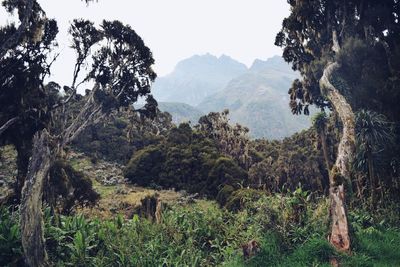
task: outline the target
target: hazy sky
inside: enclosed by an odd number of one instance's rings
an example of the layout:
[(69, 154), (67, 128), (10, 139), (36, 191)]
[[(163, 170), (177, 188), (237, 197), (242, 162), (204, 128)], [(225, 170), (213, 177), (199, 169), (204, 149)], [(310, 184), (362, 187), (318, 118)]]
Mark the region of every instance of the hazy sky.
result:
[[(98, 23), (105, 19), (112, 20), (116, 19), (128, 24), (142, 37), (146, 45), (150, 47), (156, 60), (155, 69), (160, 77), (171, 72), (178, 61), (196, 54), (204, 54), (208, 52), (217, 56), (224, 54), (228, 55), (248, 65), (256, 58), (264, 59), (281, 54), (281, 50), (274, 46), (275, 35), (279, 31), (282, 20), (289, 12), (289, 7), (285, 0), (98, 0), (87, 7), (85, 3), (78, 0), (38, 0), (49, 17), (57, 20), (60, 31), (58, 38), (61, 54), (54, 66), (52, 79), (62, 84), (70, 84), (74, 55), (69, 46), (67, 31), (69, 23), (73, 18), (86, 18)], [(3, 10), (1, 10), (0, 20), (3, 25), (6, 19)]]

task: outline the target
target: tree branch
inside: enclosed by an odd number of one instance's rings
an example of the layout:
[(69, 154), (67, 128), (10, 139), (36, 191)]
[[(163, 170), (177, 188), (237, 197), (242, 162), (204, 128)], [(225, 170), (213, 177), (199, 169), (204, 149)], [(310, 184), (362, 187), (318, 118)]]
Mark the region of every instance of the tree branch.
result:
[(15, 117), (7, 121), (4, 125), (0, 127), (0, 135), (10, 127), (19, 120), (19, 117)]

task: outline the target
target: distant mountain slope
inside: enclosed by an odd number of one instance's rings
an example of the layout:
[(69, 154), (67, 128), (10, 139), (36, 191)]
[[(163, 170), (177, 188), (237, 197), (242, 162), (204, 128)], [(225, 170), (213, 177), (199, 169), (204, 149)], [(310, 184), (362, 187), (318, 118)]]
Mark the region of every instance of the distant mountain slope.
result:
[(172, 102), (160, 102), (159, 101), (158, 106), (161, 111), (171, 113), (172, 117), (174, 123), (177, 124), (184, 122), (189, 122), (189, 120), (192, 124), (196, 124), (201, 116), (205, 114), (196, 108), (184, 103)]
[(289, 97), (287, 93), (292, 81), (299, 76), (279, 57), (274, 57), (266, 61), (256, 60), (249, 71), (230, 81), (223, 90), (204, 99), (197, 107), (205, 113), (212, 111), (221, 111), (227, 107), (230, 111), (230, 117), (233, 122), (237, 122), (250, 128), (250, 134), (254, 137), (258, 138), (265, 137), (271, 139), (280, 139), (291, 135), (310, 126), (310, 119), (306, 116), (295, 116), (291, 114), (289, 107)]
[(201, 56), (197, 55), (182, 61), (178, 63), (174, 71), (170, 74), (164, 77), (157, 78), (152, 89), (153, 94), (158, 101), (163, 102), (180, 102), (192, 105), (197, 105), (206, 97), (217, 92), (225, 87), (230, 80), (246, 72), (247, 68), (244, 64), (240, 63), (229, 57), (224, 55), (218, 58), (209, 54)]

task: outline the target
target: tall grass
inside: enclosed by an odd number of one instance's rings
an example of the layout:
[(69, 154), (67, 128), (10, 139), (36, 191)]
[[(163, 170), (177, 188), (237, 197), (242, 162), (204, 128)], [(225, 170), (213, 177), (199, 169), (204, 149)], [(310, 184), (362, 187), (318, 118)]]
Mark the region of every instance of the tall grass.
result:
[[(247, 266), (329, 266), (329, 260), (333, 255), (345, 266), (400, 266), (400, 230), (386, 225), (376, 224), (371, 216), (362, 212), (358, 214), (353, 212), (349, 218), (353, 229), (353, 251), (351, 255), (344, 255), (336, 253), (326, 239), (328, 231), (327, 222), (327, 199), (312, 201), (304, 194), (270, 196), (249, 202), (241, 201), (242, 208), (235, 213), (220, 208), (215, 202), (201, 201), (191, 205), (176, 205), (164, 211), (162, 224), (156, 224), (136, 216), (129, 220), (124, 220), (120, 215), (112, 220), (87, 219), (82, 216), (50, 216), (49, 212), (45, 212), (45, 230), (47, 247), (51, 261), (57, 266)], [(18, 218), (18, 213), (2, 209), (0, 213), (0, 266), (22, 266), (22, 257)], [(243, 259), (241, 245), (253, 239), (260, 243), (261, 249), (257, 256), (250, 259)]]

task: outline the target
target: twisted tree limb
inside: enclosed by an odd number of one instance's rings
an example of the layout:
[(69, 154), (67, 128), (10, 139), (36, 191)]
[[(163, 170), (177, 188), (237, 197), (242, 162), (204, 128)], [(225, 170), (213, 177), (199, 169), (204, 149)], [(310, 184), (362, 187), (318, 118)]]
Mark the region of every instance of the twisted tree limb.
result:
[(330, 202), (331, 230), (331, 234), (329, 238), (331, 244), (339, 251), (348, 252), (350, 251), (350, 240), (346, 209), (344, 184), (346, 179), (350, 179), (350, 164), (353, 160), (355, 148), (355, 122), (353, 110), (345, 98), (336, 87), (331, 84), (330, 80), (333, 74), (340, 66), (336, 61), (328, 64), (324, 70), (322, 78), (320, 80), (320, 87), (331, 102), (335, 110), (338, 114), (343, 124), (343, 133), (339, 145), (337, 158), (329, 176), (330, 182)]
[(0, 127), (0, 137), (1, 135), (1, 134), (14, 124), (19, 120), (19, 117), (15, 117), (13, 118), (12, 118), (6, 122), (3, 126)]

